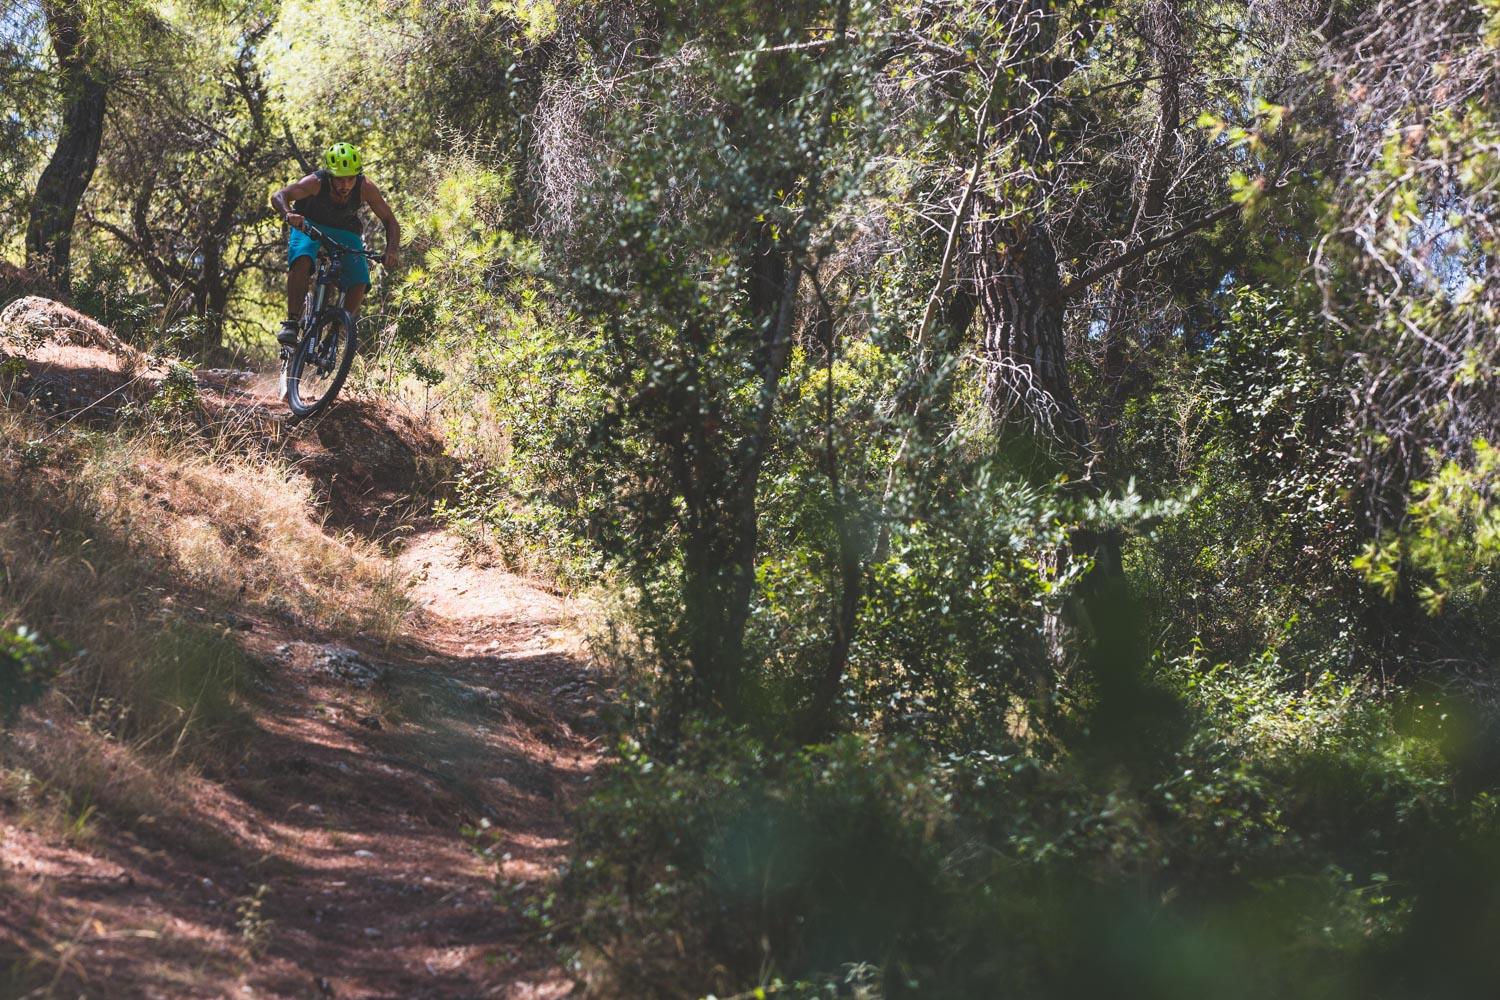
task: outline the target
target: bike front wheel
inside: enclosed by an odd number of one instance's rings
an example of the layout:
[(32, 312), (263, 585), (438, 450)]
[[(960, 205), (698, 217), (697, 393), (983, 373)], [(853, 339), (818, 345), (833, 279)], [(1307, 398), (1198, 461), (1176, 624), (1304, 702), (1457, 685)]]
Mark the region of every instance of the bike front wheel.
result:
[(325, 311), (309, 334), (303, 337), (295, 349), (286, 372), (286, 400), (295, 415), (305, 417), (316, 413), (330, 403), (345, 381), (355, 353), (355, 325), (353, 317), (344, 309), (336, 308)]

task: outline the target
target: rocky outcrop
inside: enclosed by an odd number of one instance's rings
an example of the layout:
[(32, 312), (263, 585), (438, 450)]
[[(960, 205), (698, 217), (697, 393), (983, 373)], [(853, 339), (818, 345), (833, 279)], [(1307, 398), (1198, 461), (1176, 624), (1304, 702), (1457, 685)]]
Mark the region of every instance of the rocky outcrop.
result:
[(14, 301), (0, 310), (0, 339), (18, 345), (58, 344), (103, 349), (122, 355), (135, 354), (134, 350), (118, 338), (111, 330), (85, 315), (59, 302), (38, 296), (27, 296)]

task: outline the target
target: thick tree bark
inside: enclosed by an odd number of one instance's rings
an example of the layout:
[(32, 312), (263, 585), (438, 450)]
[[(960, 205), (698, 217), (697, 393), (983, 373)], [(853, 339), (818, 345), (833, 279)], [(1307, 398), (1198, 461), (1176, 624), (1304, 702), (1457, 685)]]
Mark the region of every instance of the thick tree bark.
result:
[(83, 11), (70, 0), (50, 0), (44, 3), (49, 34), (58, 62), (60, 88), (64, 103), (62, 126), (56, 150), (41, 176), (33, 196), (26, 238), (27, 269), (45, 275), (55, 287), (66, 293), (71, 279), (71, 240), (79, 205), (95, 171), (102, 137), (107, 103), (107, 81), (95, 62), (96, 50), (87, 32)]
[[(1002, 420), (1020, 415), (1082, 457), (1089, 449), (1090, 433), (1071, 390), (1063, 338), (1065, 301), (1055, 246), (1049, 228), (1043, 194), (1053, 159), (1052, 130), (1060, 86), (1077, 65), (1067, 53), (1087, 45), (1098, 29), (1098, 17), (1090, 15), (1059, 50), (1060, 15), (1051, 0), (1010, 0), (1012, 51), (1005, 71), (1015, 76), (1004, 100), (1013, 101), (1017, 92), (1030, 93), (1030, 105), (1023, 109), (1008, 107), (992, 117), (999, 123), (980, 139), (989, 148), (989, 170), (998, 180), (974, 199), (974, 222), (969, 228), (985, 368), (984, 395), (993, 416)], [(1027, 204), (1001, 204), (1010, 185), (1030, 190)]]
[(1043, 224), (1036, 222), (1013, 227), (1000, 227), (990, 211), (975, 227), (982, 247), (974, 262), (979, 308), (983, 330), (984, 396), (992, 415), (1005, 420), (1019, 413), (1050, 435), (1080, 450), (1088, 445), (1089, 430), (1075, 400), (1069, 379), (1063, 339), (1063, 305), (1059, 268), (1051, 236)]

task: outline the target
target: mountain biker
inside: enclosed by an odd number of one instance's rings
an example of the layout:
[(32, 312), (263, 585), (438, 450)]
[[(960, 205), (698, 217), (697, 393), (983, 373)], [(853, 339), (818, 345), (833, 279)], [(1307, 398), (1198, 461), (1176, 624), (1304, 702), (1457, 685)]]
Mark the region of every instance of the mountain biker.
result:
[[(277, 335), (278, 344), (294, 347), (298, 338), (298, 320), (311, 279), (318, 242), (300, 229), (305, 219), (315, 224), (332, 240), (347, 248), (363, 250), (359, 209), (367, 204), (385, 226), (386, 246), (383, 262), (387, 270), (397, 267), (401, 227), (378, 187), (361, 173), (362, 161), (359, 151), (347, 142), (336, 142), (325, 151), (324, 167), (277, 191), (271, 198), (271, 204), (290, 226), (288, 258), (288, 316)], [(339, 283), (345, 290), (344, 309), (356, 316), (370, 282), (368, 263), (361, 257), (347, 257), (344, 262)]]

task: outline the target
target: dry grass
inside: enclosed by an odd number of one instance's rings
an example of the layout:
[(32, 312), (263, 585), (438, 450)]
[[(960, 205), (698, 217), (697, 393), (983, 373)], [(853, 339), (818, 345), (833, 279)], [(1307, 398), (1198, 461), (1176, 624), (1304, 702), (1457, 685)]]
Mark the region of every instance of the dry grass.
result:
[(73, 483), (88, 499), (106, 509), (135, 537), (147, 540), (158, 562), (171, 566), (181, 584), (224, 600), (229, 607), (257, 607), (276, 612), (290, 611), (309, 625), (337, 632), (366, 631), (388, 639), (397, 629), (408, 607), (399, 573), (378, 547), (349, 533), (331, 537), (324, 530), (309, 483), (274, 459), (151, 448), (135, 453), (101, 454), (82, 468)]
[[(152, 430), (136, 434), (76, 432), (44, 450), (18, 443), (38, 438), (36, 426), (27, 418), (11, 413), (0, 415), (0, 434), (9, 442), (0, 456), (0, 546), (12, 566), (0, 618), (10, 611), (32, 621), (68, 616), (80, 582), (88, 584), (92, 602), (118, 618), (116, 603), (139, 592), (142, 576), (160, 578), (156, 588), (228, 609), (288, 612), (307, 625), (334, 632), (365, 631), (388, 639), (409, 609), (404, 583), (393, 561), (374, 544), (349, 533), (328, 535), (311, 485), (286, 463), (259, 451), (234, 450), (229, 440), (200, 434), (184, 441)], [(132, 586), (97, 586), (102, 559), (113, 581), (130, 580)]]
[(12, 804), (13, 822), (75, 847), (84, 847), (92, 840), (98, 815), (109, 815), (129, 826), (155, 822), (163, 816), (178, 817), (184, 802), (182, 792), (185, 772), (156, 766), (157, 760), (137, 752), (88, 720), (56, 721), (69, 719), (64, 699), (57, 694), (39, 706), (38, 716), (46, 723), (24, 726), (12, 736), (6, 750), (7, 767), (0, 771), (0, 797)]
[(121, 822), (170, 812), (176, 773), (211, 760), (223, 767), (251, 720), (247, 704), (257, 666), (244, 655), (226, 624), (234, 615), (270, 618), (327, 634), (394, 635), (412, 606), (405, 574), (376, 544), (348, 533), (328, 534), (310, 484), (285, 463), (258, 450), (236, 450), (235, 435), (201, 428), (175, 435), (159, 423), (101, 433), (52, 424), (0, 406), (0, 630), (28, 626), (49, 643), (54, 690), (33, 712), (48, 725), (28, 724), (0, 745), (0, 802), (17, 803), (40, 826), (68, 839), (86, 838), (95, 810)]

